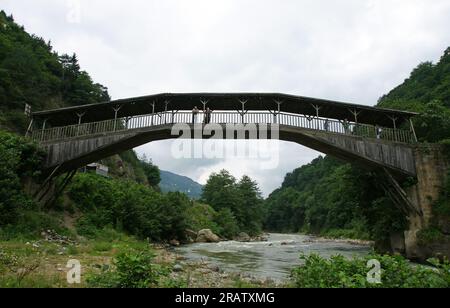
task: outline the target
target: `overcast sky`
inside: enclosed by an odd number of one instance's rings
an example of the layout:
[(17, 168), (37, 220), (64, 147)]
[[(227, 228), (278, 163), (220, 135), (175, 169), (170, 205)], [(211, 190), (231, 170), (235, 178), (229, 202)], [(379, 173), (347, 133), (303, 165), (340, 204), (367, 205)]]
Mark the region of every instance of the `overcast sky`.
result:
[[(0, 0), (0, 8), (13, 15), (18, 23), (25, 25), (26, 30), (51, 41), (58, 53), (77, 53), (83, 69), (89, 72), (95, 81), (107, 86), (113, 99), (168, 92), (277, 92), (337, 100), (373, 106), (379, 97), (403, 81), (417, 64), (424, 61), (437, 61), (450, 42), (450, 0), (444, 0), (267, 0), (126, 0)], [(175, 160), (170, 156), (171, 140), (144, 145), (136, 150), (140, 154), (145, 154), (163, 169), (186, 175), (204, 184), (211, 172), (228, 169), (237, 177), (247, 174), (257, 180), (265, 195), (280, 186), (285, 174), (317, 157), (318, 153), (297, 145), (280, 142), (280, 165), (274, 170), (261, 170), (259, 162), (250, 158), (238, 159), (230, 157), (212, 160)]]

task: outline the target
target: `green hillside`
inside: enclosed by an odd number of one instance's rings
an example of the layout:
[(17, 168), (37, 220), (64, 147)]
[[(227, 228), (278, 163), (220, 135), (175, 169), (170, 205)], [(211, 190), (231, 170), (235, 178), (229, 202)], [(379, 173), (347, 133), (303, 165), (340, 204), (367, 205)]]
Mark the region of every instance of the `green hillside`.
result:
[(184, 193), (190, 197), (194, 199), (198, 199), (201, 197), (203, 186), (200, 184), (187, 177), (176, 174), (166, 171), (161, 170), (160, 172), (161, 178), (161, 182), (158, 184), (162, 192), (180, 192)]

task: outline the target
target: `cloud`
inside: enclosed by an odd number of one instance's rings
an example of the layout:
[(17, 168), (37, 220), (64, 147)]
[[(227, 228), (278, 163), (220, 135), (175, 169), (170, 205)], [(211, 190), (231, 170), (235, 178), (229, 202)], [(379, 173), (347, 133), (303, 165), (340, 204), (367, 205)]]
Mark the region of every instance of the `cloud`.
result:
[[(30, 31), (51, 40), (57, 52), (77, 53), (83, 69), (87, 70), (95, 80), (108, 86), (113, 97), (118, 98), (165, 92), (204, 92), (247, 91), (280, 92), (374, 105), (379, 97), (403, 81), (418, 63), (429, 60), (436, 61), (448, 46), (450, 35), (450, 2), (446, 0), (345, 0), (339, 1), (327, 0), (168, 0), (164, 1), (148, 0), (109, 1), (91, 0), (2, 0), (2, 7)], [(256, 161), (248, 160), (174, 161), (166, 156), (170, 141), (149, 144), (138, 149), (139, 153), (147, 153), (162, 168), (191, 176), (203, 183), (209, 172), (224, 168), (232, 170), (237, 176), (246, 173), (258, 180), (266, 194), (280, 185), (285, 173), (309, 161), (319, 154), (294, 144), (282, 143), (281, 151), (286, 154), (278, 169), (268, 173), (258, 170)], [(68, 17), (78, 5), (80, 11), (79, 22), (73, 22)]]

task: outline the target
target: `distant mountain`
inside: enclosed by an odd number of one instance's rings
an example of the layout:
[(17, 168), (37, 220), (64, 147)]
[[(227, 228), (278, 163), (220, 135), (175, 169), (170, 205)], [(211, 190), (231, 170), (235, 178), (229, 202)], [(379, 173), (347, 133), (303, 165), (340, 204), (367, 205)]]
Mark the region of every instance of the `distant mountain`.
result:
[(194, 199), (199, 199), (202, 193), (203, 186), (200, 184), (187, 177), (176, 174), (166, 171), (161, 170), (160, 173), (161, 181), (159, 185), (163, 192), (181, 192), (186, 194), (190, 197)]

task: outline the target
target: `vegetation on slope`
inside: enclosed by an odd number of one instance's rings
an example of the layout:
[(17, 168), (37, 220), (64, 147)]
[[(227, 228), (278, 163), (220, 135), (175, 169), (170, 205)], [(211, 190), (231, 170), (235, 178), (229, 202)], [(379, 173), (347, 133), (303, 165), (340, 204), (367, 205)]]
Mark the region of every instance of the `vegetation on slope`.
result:
[(39, 151), (36, 145), (25, 138), (19, 137), (13, 134), (0, 131), (0, 229), (12, 224), (16, 224), (20, 222), (21, 218), (26, 212), (34, 209), (35, 205), (30, 197), (24, 192), (23, 187), (24, 181), (28, 178), (36, 178), (40, 175), (38, 171), (43, 157), (43, 152)]
[(203, 186), (200, 184), (187, 177), (178, 175), (170, 172), (161, 170), (161, 181), (159, 184), (160, 189), (164, 192), (180, 192), (184, 193), (190, 197), (194, 199), (200, 199), (202, 192)]

